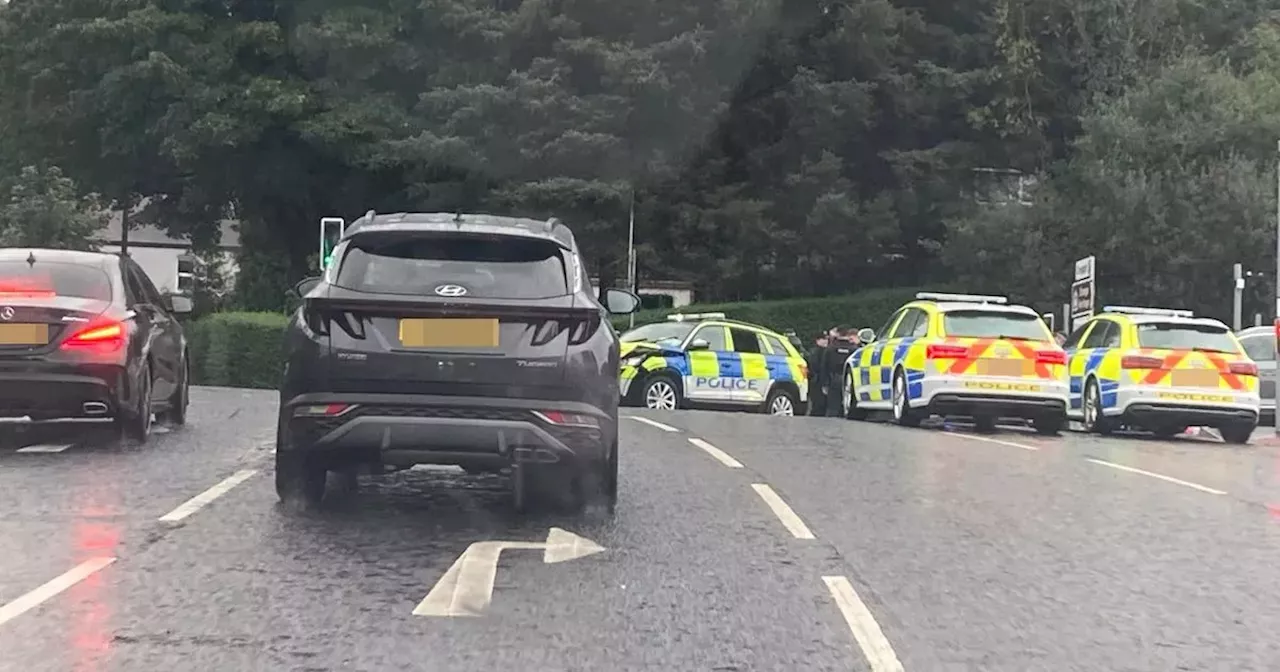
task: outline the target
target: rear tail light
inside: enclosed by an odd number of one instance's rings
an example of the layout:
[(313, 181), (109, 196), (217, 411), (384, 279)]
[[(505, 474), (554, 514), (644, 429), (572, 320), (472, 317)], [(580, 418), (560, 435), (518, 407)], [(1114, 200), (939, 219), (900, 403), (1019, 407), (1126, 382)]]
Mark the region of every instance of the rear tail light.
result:
[(1255, 362), (1233, 362), (1229, 364), (1229, 372), (1236, 375), (1258, 376), (1258, 368)]
[(1160, 358), (1147, 356), (1131, 356), (1124, 356), (1121, 361), (1122, 368), (1127, 369), (1158, 369), (1162, 368), (1163, 363)]
[(560, 333), (560, 325), (558, 321), (554, 320), (547, 320), (537, 325), (532, 340), (531, 345), (536, 346), (542, 346), (547, 344), (554, 340)]
[(968, 348), (964, 346), (943, 344), (933, 344), (926, 347), (926, 357), (929, 359), (955, 359), (962, 358), (968, 353)]
[(569, 345), (580, 345), (587, 342), (597, 331), (600, 327), (602, 323), (602, 319), (599, 314), (592, 312), (586, 318), (575, 321), (569, 339)]
[(61, 347), (65, 349), (87, 349), (111, 351), (121, 348), (125, 342), (126, 333), (125, 324), (118, 322), (92, 324), (73, 334), (63, 342)]
[(1036, 354), (1036, 361), (1040, 363), (1062, 365), (1066, 364), (1066, 355), (1065, 351), (1057, 350), (1051, 350), (1047, 351), (1038, 351)]
[(533, 414), (549, 424), (561, 426), (569, 426), (599, 428), (600, 425), (598, 419), (592, 416), (561, 411), (545, 410), (547, 411), (533, 411)]
[(342, 403), (325, 404), (305, 405), (296, 407), (293, 414), (296, 417), (336, 417), (344, 414), (355, 408), (355, 405)]

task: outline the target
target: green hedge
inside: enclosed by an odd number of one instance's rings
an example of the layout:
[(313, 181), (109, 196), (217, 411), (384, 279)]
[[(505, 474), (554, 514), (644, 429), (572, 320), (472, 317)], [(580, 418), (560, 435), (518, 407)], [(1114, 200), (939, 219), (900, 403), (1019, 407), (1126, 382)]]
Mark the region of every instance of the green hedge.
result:
[(279, 313), (253, 312), (228, 312), (207, 316), (190, 325), (187, 334), (191, 349), (193, 382), (197, 384), (234, 387), (273, 389), (278, 387), (283, 369), (282, 336), (289, 317)]
[[(186, 327), (191, 348), (193, 383), (206, 385), (274, 389), (278, 386), (283, 367), (282, 334), (290, 316), (278, 313), (260, 312), (225, 312), (203, 317)], [(779, 331), (795, 330), (806, 342), (818, 333), (836, 324), (879, 329), (892, 312), (912, 299), (919, 288), (873, 290), (844, 296), (770, 301), (690, 305), (677, 311), (668, 309), (644, 311), (636, 314), (636, 325), (660, 321), (673, 312), (722, 312), (731, 318), (763, 325)], [(621, 331), (627, 329), (628, 317), (614, 317), (614, 325)], [(938, 292), (947, 288), (931, 288)]]
[[(917, 292), (926, 290), (918, 288), (896, 288), (871, 290), (843, 296), (768, 301), (709, 304), (696, 304), (676, 309), (650, 310), (637, 313), (634, 320), (637, 326), (665, 319), (666, 315), (679, 312), (687, 313), (722, 312), (729, 318), (762, 325), (781, 332), (793, 329), (806, 343), (819, 333), (833, 326), (842, 325), (857, 328), (879, 329), (896, 308), (913, 299)], [(620, 331), (625, 331), (629, 323), (629, 316), (613, 317), (614, 326)], [(949, 291), (947, 287), (930, 287), (928, 291)]]

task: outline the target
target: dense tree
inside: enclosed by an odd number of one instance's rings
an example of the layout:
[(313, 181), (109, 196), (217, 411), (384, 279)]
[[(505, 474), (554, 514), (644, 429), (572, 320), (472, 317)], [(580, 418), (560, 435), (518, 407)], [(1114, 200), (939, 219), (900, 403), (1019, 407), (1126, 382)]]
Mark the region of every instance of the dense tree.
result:
[(45, 169), (25, 167), (4, 189), (0, 189), (0, 246), (24, 246), (72, 249), (94, 249), (93, 238), (106, 224), (107, 217), (97, 198), (80, 196), (74, 182), (68, 178), (56, 166)]
[[(1060, 302), (1065, 263), (1087, 249), (1102, 257), (1102, 272), (1133, 291), (1124, 300), (1222, 302), (1208, 275), (1236, 260), (1267, 266), (1259, 215), (1267, 210), (1271, 108), (1266, 89), (1274, 58), (1263, 0), (1188, 3), (1177, 0), (609, 0), (16, 0), (0, 7), (0, 177), (27, 163), (61, 165), (80, 186), (120, 205), (150, 197), (141, 217), (208, 246), (222, 217), (238, 218), (246, 248), (238, 290), (244, 306), (277, 309), (290, 282), (311, 270), (317, 218), (397, 210), (482, 211), (561, 217), (573, 225), (604, 281), (622, 276), (628, 213), (635, 206), (642, 276), (696, 280), (701, 298), (786, 297), (951, 279)], [(975, 168), (1039, 174), (1043, 187), (1034, 207), (975, 209)], [(1206, 224), (1240, 228), (1238, 237), (1208, 231)], [(1156, 278), (1169, 262), (1185, 279)]]

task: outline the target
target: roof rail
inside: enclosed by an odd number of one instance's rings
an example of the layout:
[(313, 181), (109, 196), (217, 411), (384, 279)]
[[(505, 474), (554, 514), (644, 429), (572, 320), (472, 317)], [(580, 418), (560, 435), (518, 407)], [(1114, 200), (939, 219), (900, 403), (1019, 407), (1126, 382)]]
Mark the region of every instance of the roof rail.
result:
[(712, 313), (703, 313), (689, 314), (675, 313), (666, 316), (667, 321), (681, 322), (690, 321), (697, 321), (711, 319), (727, 319), (725, 314), (720, 312), (714, 312)]
[(980, 295), (925, 292), (920, 292), (915, 295), (916, 300), (931, 300), (941, 302), (965, 302), (1003, 304), (1008, 304), (1008, 298), (1003, 296)]
[(1112, 313), (1143, 315), (1150, 315), (1174, 317), (1194, 317), (1194, 311), (1182, 309), (1157, 308), (1149, 307), (1116, 306), (1109, 305), (1103, 307), (1103, 312)]
[(545, 228), (547, 232), (553, 232), (557, 226), (561, 223), (559, 219), (555, 217), (551, 217), (545, 221)]

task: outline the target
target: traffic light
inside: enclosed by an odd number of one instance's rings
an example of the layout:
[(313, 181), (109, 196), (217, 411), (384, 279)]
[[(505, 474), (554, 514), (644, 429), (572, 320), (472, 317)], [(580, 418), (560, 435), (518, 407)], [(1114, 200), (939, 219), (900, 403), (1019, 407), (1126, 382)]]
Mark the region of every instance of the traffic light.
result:
[(337, 217), (327, 217), (320, 220), (320, 240), (319, 257), (320, 271), (325, 271), (331, 263), (334, 249), (344, 233), (345, 227), (345, 220)]

